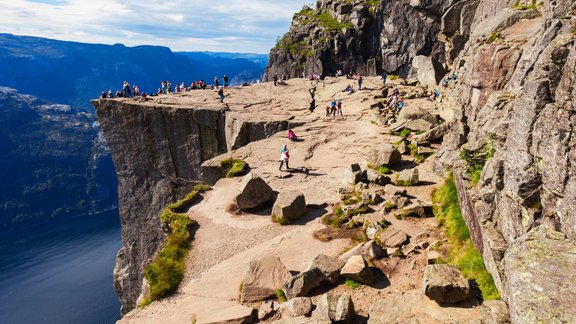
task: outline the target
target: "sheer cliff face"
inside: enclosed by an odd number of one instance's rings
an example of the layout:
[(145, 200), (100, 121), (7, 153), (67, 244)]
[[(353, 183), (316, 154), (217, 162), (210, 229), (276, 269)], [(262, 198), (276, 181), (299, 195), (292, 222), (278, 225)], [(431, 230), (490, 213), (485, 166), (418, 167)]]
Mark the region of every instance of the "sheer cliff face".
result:
[(445, 61), (445, 45), (437, 41), (441, 24), (442, 15), (455, 1), (435, 0), (431, 1), (417, 0), (386, 0), (378, 2), (357, 0), (351, 3), (340, 1), (320, 0), (314, 9), (306, 7), (294, 16), (289, 32), (279, 39), (276, 47), (271, 50), (265, 80), (272, 80), (274, 73), (279, 76), (298, 77), (303, 73), (307, 75), (314, 73), (332, 75), (339, 69), (346, 73), (350, 72), (368, 75), (378, 75), (383, 71), (398, 74), (405, 77), (410, 74), (412, 59), (418, 55), (428, 56), (441, 63)]
[[(465, 218), (470, 226), (476, 246), (480, 248), (502, 294), (509, 303), (513, 322), (522, 318), (529, 322), (554, 318), (569, 320), (576, 315), (569, 311), (572, 307), (566, 304), (567, 296), (572, 301), (576, 293), (560, 287), (574, 278), (563, 274), (573, 272), (564, 260), (572, 260), (576, 249), (576, 173), (573, 165), (576, 160), (574, 129), (576, 125), (576, 73), (576, 22), (573, 18), (576, 11), (576, 4), (571, 0), (544, 1), (542, 5), (534, 5), (530, 2), (482, 0), (478, 4), (468, 41), (456, 62), (458, 80), (449, 85), (443, 102), (457, 110), (461, 127), (455, 127), (447, 137), (437, 160), (439, 169), (456, 169), (459, 190)], [(460, 179), (459, 174), (466, 178), (467, 162), (460, 158), (462, 150), (488, 158), (477, 186)], [(532, 297), (543, 301), (539, 316), (526, 307)], [(547, 232), (544, 227), (561, 232)]]
[(114, 285), (121, 302), (123, 314), (134, 308), (141, 289), (144, 271), (165, 239), (166, 234), (159, 217), (162, 209), (168, 204), (181, 198), (191, 190), (199, 176), (200, 166), (202, 162), (226, 151), (226, 144), (224, 132), (224, 116), (221, 110), (181, 109), (165, 107), (144, 106), (133, 103), (109, 100), (93, 101), (105, 136), (111, 150), (119, 181), (118, 194), (124, 246), (118, 253), (114, 277)]

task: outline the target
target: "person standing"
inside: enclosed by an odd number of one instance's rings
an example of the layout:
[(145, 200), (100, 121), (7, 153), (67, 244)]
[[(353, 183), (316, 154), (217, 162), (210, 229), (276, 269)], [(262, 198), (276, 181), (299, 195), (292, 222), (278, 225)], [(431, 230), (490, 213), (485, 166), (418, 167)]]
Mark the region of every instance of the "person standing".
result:
[(223, 87), (220, 87), (218, 91), (218, 94), (220, 98), (221, 103), (225, 102), (224, 101), (225, 95), (224, 97), (224, 92)]
[(215, 76), (214, 79), (214, 85), (217, 90), (219, 87), (219, 80), (217, 76)]
[(223, 77), (223, 84), (226, 89), (228, 86), (228, 84), (229, 80), (227, 75), (225, 74)]
[(362, 86), (363, 80), (362, 76), (359, 73), (358, 78), (358, 84), (359, 90), (362, 90)]
[(279, 169), (281, 171), (284, 164), (285, 162), (286, 166), (287, 171), (288, 170), (290, 169), (289, 166), (288, 161), (289, 163), (289, 149), (288, 149), (286, 144), (283, 144), (283, 146), (281, 150), (280, 166)]
[(274, 86), (277, 86), (278, 77), (279, 76), (275, 73), (273, 77)]
[(384, 85), (386, 85), (387, 77), (387, 72), (385, 71), (382, 72), (382, 78), (381, 76), (383, 84)]
[(342, 101), (340, 98), (337, 103), (337, 113), (341, 114), (339, 115), (342, 116), (343, 116), (342, 109)]

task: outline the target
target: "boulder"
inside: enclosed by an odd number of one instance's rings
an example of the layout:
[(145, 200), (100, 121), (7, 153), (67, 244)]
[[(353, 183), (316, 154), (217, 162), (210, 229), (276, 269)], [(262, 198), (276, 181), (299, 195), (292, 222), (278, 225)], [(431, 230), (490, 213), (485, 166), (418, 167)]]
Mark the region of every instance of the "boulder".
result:
[(431, 206), (426, 206), (421, 203), (417, 202), (419, 203), (414, 203), (403, 208), (398, 213), (398, 218), (403, 219), (403, 218), (412, 217), (423, 218), (427, 216), (426, 210), (427, 208), (431, 208)]
[(433, 124), (423, 119), (417, 119), (415, 120), (409, 120), (404, 123), (403, 127), (412, 131), (419, 132), (425, 132), (433, 128)]
[(427, 258), (427, 264), (436, 264), (439, 259), (441, 259), (441, 255), (439, 252), (435, 251), (429, 251), (426, 256)]
[(451, 127), (452, 123), (446, 122), (436, 126), (429, 130), (421, 134), (413, 136), (413, 139), (418, 143), (430, 142), (441, 138), (450, 130), (450, 125)]
[(244, 210), (257, 207), (273, 199), (274, 192), (270, 186), (261, 178), (253, 172), (251, 172), (245, 176), (241, 182), (240, 191), (235, 198), (235, 202), (238, 208), (239, 209)]
[(317, 268), (323, 273), (324, 279), (332, 284), (336, 284), (340, 278), (340, 271), (345, 263), (344, 261), (335, 257), (328, 256), (323, 254), (320, 254), (314, 258), (312, 262), (308, 268), (308, 271)]
[(417, 106), (410, 105), (403, 108), (398, 115), (398, 122), (406, 122), (410, 120), (414, 120), (421, 119), (427, 121), (432, 124), (436, 124), (438, 120), (437, 115), (430, 114), (430, 113)]
[(272, 212), (272, 221), (282, 224), (287, 224), (294, 220), (295, 220), (304, 215), (307, 211), (305, 198), (302, 192), (296, 191), (284, 191), (279, 194), (273, 207)]
[(341, 294), (341, 295), (325, 293), (319, 299), (315, 310), (312, 315), (313, 318), (327, 319), (333, 322), (340, 323), (351, 323), (354, 313), (354, 305), (350, 295), (348, 294)]
[(483, 323), (488, 324), (505, 324), (510, 323), (510, 316), (508, 306), (503, 300), (485, 300), (480, 307), (480, 313)]
[(460, 272), (459, 270), (452, 266), (444, 264), (427, 265), (424, 271), (422, 291), (425, 295), (439, 303), (456, 303), (465, 300), (469, 297), (469, 283)]
[(407, 234), (400, 230), (392, 227), (389, 227), (383, 231), (378, 234), (375, 240), (381, 247), (388, 248), (395, 248), (400, 247), (407, 243), (409, 238)]
[(248, 302), (246, 303), (261, 301), (276, 296), (276, 290), (289, 280), (291, 279), (291, 274), (279, 258), (275, 256), (268, 255), (259, 259), (253, 260), (249, 263), (248, 269), (244, 277), (243, 282), (241, 296), (242, 302)]
[(389, 184), (385, 186), (384, 191), (386, 195), (394, 197), (395, 196), (405, 196), (407, 195), (407, 191), (405, 188), (401, 188), (391, 184)]
[(383, 230), (383, 227), (377, 222), (372, 222), (366, 227), (365, 232), (366, 236), (371, 240), (373, 240), (379, 232)]
[(288, 318), (273, 321), (276, 324), (330, 324), (332, 323), (329, 319), (313, 318), (308, 317), (304, 316), (298, 316), (300, 317)]
[(352, 256), (359, 255), (368, 258), (380, 259), (386, 256), (386, 252), (380, 246), (376, 244), (374, 240), (369, 241), (364, 243), (360, 243), (351, 249), (344, 253), (338, 258), (341, 260), (349, 260)]
[(264, 301), (261, 305), (258, 312), (258, 319), (261, 321), (271, 319), (276, 313), (278, 309), (278, 303), (275, 301)]
[(342, 182), (346, 184), (356, 184), (363, 181), (364, 179), (364, 174), (361, 169), (359, 165), (355, 163), (356, 164), (353, 164), (349, 167), (345, 169), (343, 173)]
[(376, 167), (384, 165), (395, 165), (401, 162), (401, 155), (398, 151), (393, 145), (389, 144), (381, 144), (374, 147), (371, 151), (368, 156), (368, 164)]
[(576, 273), (573, 268), (576, 263), (576, 243), (572, 240), (566, 238), (564, 234), (544, 226), (539, 226), (518, 238), (507, 251), (502, 262), (503, 269), (507, 276), (506, 288), (508, 292), (508, 301), (510, 312), (510, 319), (512, 323), (525, 323), (574, 322), (576, 318), (576, 308), (574, 304), (576, 297), (576, 290), (573, 285), (576, 280)]
[(398, 150), (400, 154), (405, 155), (410, 154), (410, 152), (407, 142), (403, 140), (399, 145), (398, 143), (397, 150)]
[(374, 283), (374, 277), (372, 272), (368, 265), (362, 256), (358, 255), (354, 255), (349, 259), (341, 270), (340, 274), (344, 277), (364, 284), (371, 285)]
[(409, 169), (402, 171), (397, 175), (394, 183), (398, 186), (413, 186), (418, 184), (419, 182), (419, 173), (417, 168), (411, 168), (413, 169)]
[(371, 169), (369, 169), (365, 171), (367, 181), (368, 181), (375, 184), (383, 186), (391, 182), (389, 177)]
[(282, 289), (289, 300), (296, 297), (303, 297), (307, 295), (312, 289), (319, 287), (321, 283), (325, 278), (324, 274), (317, 268), (312, 268), (312, 269), (302, 272), (288, 280), (282, 287)]
[(312, 303), (310, 298), (304, 297), (296, 297), (286, 302), (281, 304), (279, 308), (279, 312), (283, 318), (295, 317), (302, 316), (308, 316), (312, 310)]
[(426, 56), (419, 55), (413, 58), (412, 65), (413, 69), (416, 70), (418, 80), (420, 84), (428, 86), (431, 89), (435, 88), (441, 80), (446, 71), (442, 66), (442, 65), (431, 58)]

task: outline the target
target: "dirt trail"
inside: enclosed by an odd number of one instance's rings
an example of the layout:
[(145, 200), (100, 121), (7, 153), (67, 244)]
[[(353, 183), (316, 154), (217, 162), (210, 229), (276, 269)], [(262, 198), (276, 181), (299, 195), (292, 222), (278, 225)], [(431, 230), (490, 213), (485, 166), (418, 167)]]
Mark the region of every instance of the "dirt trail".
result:
[[(342, 239), (324, 242), (314, 239), (312, 233), (325, 227), (320, 221), (320, 216), (331, 211), (330, 205), (340, 201), (336, 189), (343, 186), (342, 173), (351, 163), (359, 163), (366, 169), (366, 155), (376, 143), (394, 143), (399, 137), (388, 135), (389, 129), (370, 123), (370, 105), (378, 101), (372, 98), (380, 92), (380, 78), (364, 78), (367, 90), (348, 95), (341, 92), (351, 80), (330, 79), (317, 85), (317, 109), (312, 115), (307, 111), (310, 82), (301, 79), (289, 80), (288, 85), (275, 87), (270, 83), (256, 85), (246, 89), (229, 89), (227, 100), (233, 112), (264, 117), (289, 114), (309, 123), (294, 129), (301, 141), (287, 143), (286, 134), (277, 134), (265, 140), (252, 143), (232, 154), (245, 160), (254, 172), (258, 174), (276, 191), (297, 189), (304, 193), (308, 204), (329, 206), (311, 209), (305, 219), (293, 225), (281, 226), (271, 222), (268, 209), (257, 214), (235, 214), (229, 212), (229, 207), (240, 185), (240, 179), (222, 179), (215, 185), (213, 190), (205, 193), (202, 201), (190, 209), (189, 216), (198, 222), (187, 263), (186, 277), (177, 292), (172, 296), (131, 312), (122, 319), (121, 323), (190, 323), (193, 317), (202, 323), (244, 312), (246, 308), (238, 304), (239, 287), (249, 261), (265, 254), (277, 255), (290, 271), (303, 271), (317, 254), (338, 255), (351, 243)], [(376, 288), (365, 286), (352, 290), (342, 284), (335, 291), (346, 291), (352, 294), (357, 312), (366, 317), (370, 305), (377, 299), (419, 287), (426, 262), (424, 254), (413, 254), (405, 259), (395, 260), (386, 259), (378, 264), (389, 282)], [(408, 194), (424, 202), (429, 202), (431, 191), (443, 180), (431, 171), (432, 158), (417, 166), (424, 185), (407, 188)], [(390, 222), (411, 236), (424, 232), (429, 233), (432, 240), (441, 238), (433, 218), (398, 220), (391, 218)], [(344, 117), (325, 117), (324, 103), (332, 97), (343, 100)], [(278, 171), (279, 150), (285, 142), (290, 150), (290, 172)], [(433, 103), (419, 99), (407, 101), (407, 105), (416, 105), (429, 109), (437, 109)], [(471, 308), (467, 316), (477, 318), (477, 309)], [(404, 156), (407, 163), (411, 158)]]

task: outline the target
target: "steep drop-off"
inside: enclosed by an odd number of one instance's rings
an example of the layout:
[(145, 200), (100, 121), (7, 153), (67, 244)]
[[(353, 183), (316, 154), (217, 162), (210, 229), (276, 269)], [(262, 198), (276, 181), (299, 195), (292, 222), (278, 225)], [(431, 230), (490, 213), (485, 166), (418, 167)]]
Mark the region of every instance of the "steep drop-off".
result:
[[(152, 103), (139, 103), (131, 99), (99, 100), (92, 101), (111, 152), (118, 177), (118, 196), (124, 246), (118, 253), (114, 275), (114, 285), (122, 305), (122, 313), (126, 313), (135, 307), (142, 288), (144, 272), (166, 239), (168, 228), (160, 221), (160, 214), (163, 208), (188, 194), (201, 178), (200, 165), (205, 161), (249, 142), (265, 138), (289, 126), (288, 120), (277, 116), (268, 122), (262, 115), (256, 120), (228, 111), (220, 104), (209, 102), (204, 108), (176, 104), (182, 96), (175, 95), (155, 99), (159, 101), (165, 100), (172, 104)], [(211, 91), (192, 93), (188, 96), (205, 95), (217, 101)], [(211, 175), (207, 182), (214, 183), (218, 176)]]

